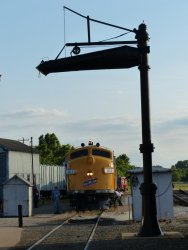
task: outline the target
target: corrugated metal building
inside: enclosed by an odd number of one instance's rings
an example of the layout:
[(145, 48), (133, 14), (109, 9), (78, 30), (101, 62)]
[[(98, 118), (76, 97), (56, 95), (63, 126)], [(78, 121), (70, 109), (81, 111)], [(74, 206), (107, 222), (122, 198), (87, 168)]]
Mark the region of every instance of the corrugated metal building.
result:
[(34, 183), (38, 185), (39, 185), (39, 175), (40, 169), (39, 158), (39, 154), (35, 149), (31, 150), (31, 147), (20, 142), (15, 140), (6, 139), (0, 138), (0, 202), (3, 200), (2, 183), (6, 181), (12, 177), (12, 176), (16, 175), (20, 176), (28, 181), (32, 182), (32, 178), (34, 178)]

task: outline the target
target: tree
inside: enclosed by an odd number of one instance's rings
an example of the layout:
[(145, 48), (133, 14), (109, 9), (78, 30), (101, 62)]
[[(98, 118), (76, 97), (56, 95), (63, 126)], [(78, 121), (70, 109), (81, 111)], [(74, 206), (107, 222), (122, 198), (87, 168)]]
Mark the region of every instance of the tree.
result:
[(181, 173), (174, 165), (171, 167), (172, 175), (172, 181), (176, 182), (181, 181)]
[(178, 161), (175, 165), (177, 169), (188, 169), (188, 160), (183, 160), (185, 161)]
[(64, 144), (66, 145), (61, 145), (60, 149), (59, 150), (56, 155), (57, 161), (57, 163), (62, 164), (66, 159), (67, 155), (73, 147), (69, 144)]
[(136, 166), (131, 165), (130, 162), (129, 157), (125, 154), (121, 154), (123, 155), (119, 155), (116, 159), (116, 164), (118, 175), (118, 176), (122, 177), (123, 176), (127, 176), (128, 174), (127, 175), (127, 170), (130, 170), (134, 168)]
[(67, 154), (72, 147), (72, 146), (68, 144), (64, 145), (61, 145), (57, 137), (54, 133), (50, 134), (48, 133), (44, 136), (45, 135), (41, 135), (39, 138), (39, 144), (37, 147), (38, 151), (39, 149), (40, 157), (40, 162), (41, 164), (54, 165), (62, 165), (65, 160), (65, 158)]
[(172, 180), (175, 181), (188, 181), (188, 160), (183, 160), (185, 161), (179, 161), (174, 165), (171, 167), (172, 173)]

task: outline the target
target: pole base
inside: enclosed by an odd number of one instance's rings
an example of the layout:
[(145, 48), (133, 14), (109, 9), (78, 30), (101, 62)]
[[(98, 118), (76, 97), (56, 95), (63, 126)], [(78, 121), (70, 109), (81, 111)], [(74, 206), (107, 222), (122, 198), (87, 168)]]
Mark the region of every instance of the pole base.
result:
[(143, 209), (143, 221), (142, 226), (138, 234), (138, 236), (147, 237), (158, 236), (162, 236), (163, 234), (160, 228), (157, 218), (156, 198), (155, 196), (157, 188), (156, 184), (152, 183), (142, 183), (140, 187), (141, 195), (142, 195)]

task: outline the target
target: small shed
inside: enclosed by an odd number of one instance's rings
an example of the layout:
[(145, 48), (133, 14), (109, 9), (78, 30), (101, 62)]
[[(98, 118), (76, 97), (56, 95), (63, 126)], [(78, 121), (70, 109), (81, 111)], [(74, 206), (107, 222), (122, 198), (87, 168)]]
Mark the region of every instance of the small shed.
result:
[(18, 205), (22, 205), (22, 215), (25, 216), (32, 216), (33, 205), (32, 184), (25, 179), (19, 176), (16, 175), (11, 178), (5, 182), (3, 184), (3, 216), (6, 217), (11, 217), (18, 216)]
[[(157, 212), (157, 216), (158, 220), (171, 220), (174, 218), (173, 205), (173, 200), (172, 179), (171, 170), (160, 166), (153, 166), (152, 169), (153, 183), (157, 184), (156, 198)], [(143, 168), (136, 168), (128, 171), (131, 176), (131, 182), (132, 204), (132, 208), (133, 220), (136, 221), (141, 221), (142, 219), (142, 197), (140, 191), (140, 186), (143, 182)]]

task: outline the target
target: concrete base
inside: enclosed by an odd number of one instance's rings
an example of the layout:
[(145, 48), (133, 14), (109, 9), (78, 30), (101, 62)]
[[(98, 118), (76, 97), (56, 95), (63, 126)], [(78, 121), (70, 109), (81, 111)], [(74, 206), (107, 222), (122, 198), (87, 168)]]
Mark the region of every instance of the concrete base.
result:
[(164, 235), (158, 236), (138, 236), (138, 234), (136, 233), (121, 233), (121, 238), (122, 240), (127, 239), (133, 239), (137, 240), (138, 238), (141, 239), (156, 238), (154, 239), (159, 238), (184, 238), (183, 234), (182, 234), (179, 232), (164, 232)]
[(22, 228), (18, 228), (6, 227), (8, 228), (3, 227), (5, 228), (0, 228), (0, 248), (7, 248), (15, 246), (20, 240), (21, 236)]

